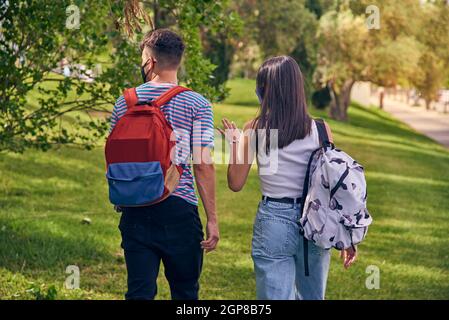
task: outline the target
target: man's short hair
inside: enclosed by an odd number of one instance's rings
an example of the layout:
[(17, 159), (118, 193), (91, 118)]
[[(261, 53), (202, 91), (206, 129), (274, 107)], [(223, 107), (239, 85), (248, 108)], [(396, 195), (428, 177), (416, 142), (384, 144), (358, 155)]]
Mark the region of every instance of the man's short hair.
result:
[(182, 38), (174, 32), (168, 29), (156, 29), (156, 30), (148, 32), (145, 36), (140, 46), (142, 51), (146, 48), (150, 50), (151, 54), (155, 57), (159, 67), (163, 69), (175, 69), (180, 66), (185, 47)]

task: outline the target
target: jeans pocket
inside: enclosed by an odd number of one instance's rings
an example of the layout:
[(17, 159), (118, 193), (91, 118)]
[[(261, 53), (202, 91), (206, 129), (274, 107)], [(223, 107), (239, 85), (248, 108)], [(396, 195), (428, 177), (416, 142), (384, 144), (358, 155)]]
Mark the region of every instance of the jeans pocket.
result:
[(292, 253), (289, 247), (293, 245), (290, 240), (291, 230), (292, 227), (289, 222), (281, 219), (271, 218), (257, 218), (254, 227), (252, 245), (252, 256), (266, 256), (270, 257), (283, 256)]

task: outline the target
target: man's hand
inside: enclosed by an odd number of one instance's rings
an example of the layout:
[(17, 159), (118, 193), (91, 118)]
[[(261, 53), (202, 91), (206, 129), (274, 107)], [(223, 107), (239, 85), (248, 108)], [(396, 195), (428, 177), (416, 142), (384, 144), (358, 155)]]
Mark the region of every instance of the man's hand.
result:
[(206, 252), (207, 253), (211, 251), (215, 250), (219, 240), (219, 232), (218, 223), (214, 221), (209, 221), (207, 222), (206, 231), (207, 238), (206, 240), (201, 242), (202, 247)]
[(342, 250), (340, 256), (342, 260), (343, 258), (343, 264), (346, 269), (347, 269), (355, 262), (357, 255), (357, 251), (356, 247), (352, 248), (351, 246), (350, 248)]
[(201, 155), (198, 162), (194, 163), (193, 167), (195, 179), (197, 184), (197, 188), (203, 204), (207, 218), (206, 233), (207, 239), (201, 242), (201, 247), (207, 252), (214, 250), (219, 240), (219, 233), (215, 202), (215, 170), (209, 148), (207, 147), (202, 147), (195, 150), (198, 147), (194, 147), (194, 155)]

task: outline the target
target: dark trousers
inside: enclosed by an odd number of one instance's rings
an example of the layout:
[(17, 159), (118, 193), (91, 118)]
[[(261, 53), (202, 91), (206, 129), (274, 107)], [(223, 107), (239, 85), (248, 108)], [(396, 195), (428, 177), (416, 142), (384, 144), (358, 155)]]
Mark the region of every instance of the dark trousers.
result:
[(161, 261), (164, 265), (165, 275), (169, 283), (172, 299), (181, 299), (185, 300), (198, 299), (199, 279), (202, 267), (203, 253), (200, 243), (203, 239), (203, 233), (197, 207), (176, 196), (171, 196), (160, 203), (149, 207), (129, 208), (123, 208), (119, 227), (122, 237), (122, 247), (124, 251), (128, 275), (128, 291), (125, 296), (126, 299), (154, 299), (157, 293), (157, 279)]

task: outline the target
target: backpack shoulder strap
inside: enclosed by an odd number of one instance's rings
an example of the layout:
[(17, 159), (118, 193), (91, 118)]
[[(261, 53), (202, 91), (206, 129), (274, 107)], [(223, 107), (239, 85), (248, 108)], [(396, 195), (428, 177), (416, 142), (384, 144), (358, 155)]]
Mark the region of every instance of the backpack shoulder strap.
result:
[(163, 94), (156, 99), (151, 102), (152, 106), (160, 108), (161, 107), (167, 103), (174, 97), (179, 94), (186, 91), (192, 91), (191, 89), (181, 86), (176, 86), (172, 88), (163, 93)]
[(130, 88), (125, 90), (124, 89), (123, 95), (125, 99), (128, 109), (132, 108), (138, 103), (138, 99), (137, 95), (136, 90), (135, 88)]
[(333, 145), (333, 140), (332, 133), (329, 126), (328, 125), (323, 119), (315, 119), (315, 122), (317, 126), (319, 136), (320, 144), (324, 147), (328, 146), (329, 144)]

